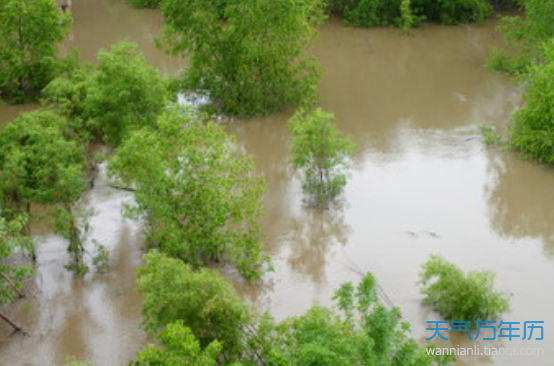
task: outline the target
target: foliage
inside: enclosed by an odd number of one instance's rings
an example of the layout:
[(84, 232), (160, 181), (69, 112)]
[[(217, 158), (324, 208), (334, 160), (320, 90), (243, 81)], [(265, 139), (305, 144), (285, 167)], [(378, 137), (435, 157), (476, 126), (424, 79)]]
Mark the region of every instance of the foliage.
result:
[(68, 14), (60, 12), (54, 0), (0, 0), (0, 95), (16, 102), (24, 102), (30, 94), (38, 93), (53, 77), (55, 73), (57, 52), (56, 43), (62, 41), (68, 33), (71, 25), (71, 20)]
[[(144, 297), (143, 305), (144, 327), (150, 334), (156, 334), (167, 325), (176, 321), (181, 321), (184, 326), (189, 327), (202, 346), (207, 347), (216, 340), (220, 342), (222, 351), (226, 357), (236, 356), (240, 351), (243, 339), (243, 328), (250, 320), (249, 311), (234, 290), (231, 284), (223, 278), (215, 270), (205, 269), (195, 271), (188, 265), (177, 259), (171, 258), (157, 251), (153, 250), (144, 256), (144, 265), (138, 269), (138, 290)], [(168, 327), (168, 333), (162, 336), (162, 341), (171, 337), (173, 332), (182, 333), (183, 329)]]
[(19, 215), (12, 219), (8, 219), (3, 216), (4, 212), (0, 212), (0, 305), (6, 304), (12, 302), (21, 291), (23, 285), (23, 281), (32, 274), (32, 269), (27, 266), (19, 265), (13, 261), (13, 256), (19, 253), (23, 253), (27, 251), (32, 251), (32, 242), (30, 237), (20, 235), (25, 226), (27, 218), (25, 215)]
[(451, 25), (483, 21), (490, 15), (492, 8), (486, 0), (364, 0), (328, 0), (327, 4), (331, 12), (338, 13), (344, 17), (345, 23), (365, 27), (395, 25), (405, 30), (418, 25), (427, 20), (438, 22), (442, 24)]
[(454, 25), (467, 23), (484, 21), (492, 12), (492, 6), (485, 0), (412, 0), (412, 4), (415, 14), (421, 15), (425, 16), (428, 21), (435, 21), (445, 25)]
[(526, 72), (528, 67), (535, 63), (542, 63), (546, 55), (542, 54), (542, 45), (554, 37), (554, 2), (541, 0), (522, 0), (521, 3), (525, 12), (525, 17), (511, 16), (503, 17), (498, 30), (503, 33), (508, 44), (508, 52), (503, 52), (498, 50), (494, 50), (492, 56), (493, 60), (489, 62), (491, 68), (498, 71), (507, 72), (514, 74), (520, 74)]
[(401, 12), (400, 27), (404, 34), (411, 34), (412, 29), (416, 23), (416, 18), (413, 13), (411, 9), (411, 0), (402, 0), (400, 6), (400, 14)]
[(346, 366), (355, 365), (447, 365), (451, 361), (451, 357), (438, 357), (428, 356), (426, 350), (409, 337), (409, 324), (401, 322), (401, 314), (398, 308), (389, 309), (379, 301), (377, 285), (373, 276), (368, 273), (356, 287), (350, 283), (343, 284), (334, 294), (341, 314), (329, 309), (315, 306), (304, 315), (287, 319), (277, 324), (267, 315), (260, 322), (256, 336), (249, 343), (257, 351), (249, 353), (251, 362), (246, 364), (256, 364), (256, 358), (264, 360), (263, 364), (292, 366), (321, 365)]
[(88, 141), (92, 139), (90, 122), (85, 119), (86, 99), (87, 93), (95, 70), (92, 64), (80, 61), (77, 51), (72, 50), (66, 58), (61, 61), (60, 71), (55, 79), (54, 79), (42, 90), (41, 97), (41, 104), (46, 107), (54, 109), (59, 114), (67, 118), (68, 126), (74, 135), (79, 137), (82, 141)]
[[(161, 365), (186, 365), (209, 366), (215, 365), (242, 366), (272, 365), (287, 366), (336, 366), (369, 365), (392, 366), (400, 365), (427, 366), (449, 365), (454, 360), (454, 356), (438, 356), (428, 355), (426, 350), (409, 337), (409, 325), (402, 322), (399, 308), (388, 309), (379, 299), (378, 287), (373, 276), (368, 273), (355, 288), (350, 282), (343, 285), (336, 291), (335, 297), (340, 312), (317, 306), (313, 307), (305, 315), (289, 318), (277, 324), (267, 313), (254, 323), (254, 318), (250, 318), (248, 323), (240, 325), (242, 343), (237, 344), (238, 350), (234, 357), (217, 356), (226, 348), (226, 342), (196, 342), (195, 337), (195, 328), (188, 329), (187, 321), (170, 323), (159, 338), (162, 347), (150, 346), (138, 356), (138, 361), (132, 366)], [(174, 285), (173, 277), (164, 270), (160, 273), (152, 269), (150, 276), (158, 276), (155, 283), (150, 284), (152, 289), (162, 288), (161, 292)], [(191, 300), (181, 300), (186, 292), (179, 286), (161, 299), (170, 298), (173, 304), (185, 304)], [(174, 270), (180, 273), (184, 268), (182, 264), (169, 258), (164, 258), (173, 262)], [(154, 262), (149, 258), (147, 266), (152, 266)], [(194, 289), (189, 296), (193, 298), (196, 293)], [(161, 313), (165, 303), (159, 307)], [(236, 319), (230, 315), (229, 321)], [(174, 305), (165, 308), (171, 309)]]
[(66, 366), (94, 366), (96, 365), (92, 362), (87, 360), (78, 360), (77, 358), (71, 357), (66, 361)]
[(401, 0), (345, 0), (342, 11), (343, 16), (346, 23), (354, 25), (367, 27), (388, 25), (398, 23), (401, 17), (400, 8)]
[[(111, 51), (101, 51), (98, 55), (97, 71), (92, 78), (86, 94), (84, 113), (95, 130), (109, 143), (116, 145), (120, 144), (126, 135), (134, 129), (154, 125), (156, 118), (161, 112), (167, 100), (166, 86), (165, 82), (156, 69), (149, 65), (135, 43), (122, 42), (113, 46)], [(68, 95), (75, 95), (71, 91)]]
[(505, 143), (500, 134), (496, 132), (496, 130), (493, 126), (485, 125), (483, 125), (478, 127), (481, 131), (486, 145), (492, 145), (501, 146), (505, 144)]
[[(65, 265), (65, 268), (73, 272), (79, 276), (83, 276), (89, 272), (89, 263), (84, 259), (87, 254), (91, 257), (91, 264), (99, 271), (107, 268), (109, 257), (109, 252), (106, 247), (94, 240), (89, 243), (89, 236), (91, 229), (90, 220), (94, 213), (94, 210), (87, 210), (77, 220), (73, 207), (66, 205), (55, 209), (55, 232), (69, 241), (68, 251), (72, 258), (71, 262)], [(95, 254), (87, 250), (87, 244), (94, 244)]]
[(234, 264), (242, 274), (249, 278), (258, 278), (267, 259), (262, 252), (261, 235), (258, 221), (263, 212), (261, 197), (265, 190), (264, 178), (255, 174), (253, 162), (218, 125), (195, 120), (194, 116), (183, 114), (178, 109), (171, 109), (159, 119), (156, 130), (143, 129), (132, 134), (118, 150), (110, 166), (124, 182), (136, 185), (135, 196), (139, 212), (144, 214), (149, 230), (150, 241), (159, 246), (162, 251), (197, 266), (212, 261), (227, 260)]
[(554, 38), (544, 47), (544, 63), (536, 65), (530, 69), (529, 76), (529, 86), (524, 96), (527, 103), (525, 107), (517, 111), (513, 117), (513, 121), (511, 141), (511, 146), (528, 157), (545, 163), (554, 164), (554, 47)]
[(425, 302), (431, 305), (445, 320), (468, 321), (489, 320), (496, 319), (509, 309), (509, 300), (503, 293), (494, 289), (494, 274), (490, 272), (470, 272), (466, 275), (455, 265), (446, 261), (441, 256), (431, 256), (430, 260), (425, 263), (420, 274), (420, 282), (422, 286), (422, 292), (425, 297)]
[(19, 210), (28, 210), (29, 204), (70, 204), (77, 200), (85, 188), (84, 171), (85, 165), (83, 148), (74, 141), (70, 140), (64, 131), (65, 119), (51, 111), (45, 110), (40, 110), (32, 112), (20, 114), (15, 120), (6, 125), (0, 133), (0, 201), (4, 207)]
[(216, 341), (212, 342), (203, 349), (190, 329), (184, 326), (180, 321), (168, 324), (166, 329), (159, 335), (159, 342), (164, 348), (157, 348), (152, 345), (147, 346), (145, 350), (139, 353), (136, 361), (131, 363), (132, 366), (179, 366), (183, 365), (192, 366), (214, 366), (218, 365), (217, 358), (221, 350), (221, 344)]
[(317, 98), (317, 83), (320, 72), (313, 57), (306, 56), (305, 50), (313, 41), (316, 35), (316, 27), (324, 18), (322, 0), (249, 0), (227, 0), (223, 2), (223, 9), (220, 1), (191, 0), (166, 0), (161, 3), (164, 19), (164, 34), (160, 43), (165, 50), (173, 54), (188, 53), (191, 58), (191, 65), (183, 74), (182, 83), (183, 89), (209, 98), (214, 109), (218, 112), (230, 115), (249, 116), (263, 115), (278, 111), (290, 105), (312, 104)]
[(323, 204), (342, 192), (346, 183), (346, 178), (344, 171), (348, 166), (348, 159), (356, 146), (340, 132), (334, 123), (334, 116), (318, 108), (310, 113), (300, 110), (289, 120), (289, 127), (293, 135), (292, 146), (292, 162), (295, 168), (303, 170), (305, 175), (303, 185), (303, 190), (314, 198), (315, 204)]
[(82, 249), (78, 239), (78, 229), (71, 211), (72, 206), (78, 199), (86, 187), (84, 172), (85, 168), (84, 148), (68, 136), (66, 119), (51, 111), (45, 110), (39, 110), (32, 112), (20, 114), (16, 119), (8, 124), (0, 133), (0, 201), (2, 206), (15, 211), (24, 211), (29, 214), (31, 204), (58, 205), (63, 208), (68, 223), (67, 237), (70, 241), (68, 249), (74, 257), (76, 264), (80, 266), (82, 255)]
[(160, 7), (161, 0), (129, 0), (130, 5), (134, 6), (135, 7), (156, 8)]

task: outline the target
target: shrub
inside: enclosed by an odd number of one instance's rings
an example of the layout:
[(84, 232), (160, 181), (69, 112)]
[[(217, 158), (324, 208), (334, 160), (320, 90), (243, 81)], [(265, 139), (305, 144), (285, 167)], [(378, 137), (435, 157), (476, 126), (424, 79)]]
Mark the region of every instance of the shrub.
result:
[(554, 37), (544, 48), (545, 63), (537, 65), (531, 68), (529, 75), (529, 86), (524, 96), (527, 103), (525, 107), (517, 111), (513, 117), (512, 134), (510, 143), (513, 148), (521, 152), (527, 157), (545, 163), (554, 164), (554, 47)]
[(471, 321), (496, 319), (503, 313), (509, 311), (509, 300), (504, 294), (494, 289), (494, 274), (490, 272), (470, 272), (466, 275), (455, 265), (446, 261), (441, 256), (431, 256), (430, 260), (424, 264), (420, 276), (420, 282), (422, 286), (422, 294), (426, 296), (424, 302), (429, 304), (445, 319), (451, 321)]
[(221, 2), (211, 2), (203, 0), (164, 0), (161, 6), (164, 18), (164, 34), (160, 43), (165, 50), (172, 54), (188, 53), (192, 62), (182, 75), (182, 90), (209, 98), (212, 111), (229, 115), (248, 116), (264, 115), (282, 110), (287, 107), (314, 103), (317, 99), (317, 82), (321, 73), (314, 58), (306, 55), (306, 48), (313, 44), (317, 31), (316, 27), (324, 18), (322, 0), (304, 0), (300, 1), (286, 0), (271, 1), (263, 0), (226, 0), (222, 7)]

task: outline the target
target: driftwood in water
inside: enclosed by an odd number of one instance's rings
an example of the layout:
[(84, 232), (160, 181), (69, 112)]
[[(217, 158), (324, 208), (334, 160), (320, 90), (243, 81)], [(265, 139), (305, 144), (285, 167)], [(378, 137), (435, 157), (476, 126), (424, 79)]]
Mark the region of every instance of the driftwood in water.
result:
[(11, 326), (18, 332), (20, 332), (25, 335), (29, 335), (28, 334), (24, 329), (19, 326), (12, 320), (7, 316), (1, 312), (0, 313), (0, 318), (2, 319)]

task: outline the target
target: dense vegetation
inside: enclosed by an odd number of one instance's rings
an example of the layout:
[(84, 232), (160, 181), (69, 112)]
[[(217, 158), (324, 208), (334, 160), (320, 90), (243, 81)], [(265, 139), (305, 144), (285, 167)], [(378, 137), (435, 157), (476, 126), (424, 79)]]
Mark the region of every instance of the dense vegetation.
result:
[(529, 67), (544, 61), (543, 50), (543, 44), (554, 37), (554, 2), (550, 1), (534, 0), (521, 0), (521, 5), (525, 13), (525, 16), (506, 16), (501, 19), (499, 30), (505, 36), (507, 49), (505, 52), (498, 49), (493, 49), (488, 61), (488, 65), (491, 69), (512, 74), (525, 74)]
[(198, 266), (211, 261), (228, 260), (235, 264), (241, 273), (249, 278), (259, 277), (266, 258), (262, 252), (260, 229), (257, 222), (263, 211), (261, 197), (265, 189), (264, 179), (253, 173), (253, 162), (217, 124), (200, 122), (194, 115), (188, 115), (177, 108), (170, 108), (159, 119), (155, 129), (144, 129), (136, 131), (123, 144), (112, 161), (111, 167), (123, 181), (136, 187), (135, 195), (139, 211), (145, 217), (151, 243), (166, 253)]
[(191, 64), (182, 75), (181, 88), (198, 96), (208, 97), (214, 110), (227, 115), (258, 116), (282, 110), (286, 107), (313, 103), (317, 98), (317, 83), (320, 71), (314, 59), (305, 55), (305, 51), (315, 38), (317, 25), (323, 20), (323, 8), (321, 0), (279, 1), (253, 0), (249, 1), (235, 0), (225, 1), (222, 10), (220, 2), (199, 0), (164, 0), (161, 4), (164, 20), (164, 34), (160, 42), (165, 50), (172, 54), (186, 53), (190, 55)]
[(515, 113), (513, 117), (513, 132), (511, 138), (511, 146), (528, 157), (544, 163), (554, 164), (554, 37), (543, 48), (543, 62), (532, 67), (529, 72), (528, 88), (524, 96), (527, 103), (525, 107)]
[(415, 18), (410, 22), (412, 27), (427, 20), (449, 25), (483, 21), (490, 15), (492, 9), (490, 4), (485, 0), (412, 0), (408, 1), (396, 0), (329, 0), (329, 7), (331, 11), (342, 16), (347, 24), (366, 27), (392, 25), (401, 26), (406, 23), (402, 19), (410, 14)]
[(494, 289), (494, 274), (490, 272), (470, 272), (466, 275), (462, 270), (438, 256), (432, 256), (424, 266), (420, 276), (420, 282), (422, 286), (422, 292), (425, 296), (425, 302), (431, 305), (444, 319), (460, 321), (472, 321), (498, 319), (501, 315), (509, 310), (509, 301), (505, 294)]
[(57, 55), (57, 43), (63, 40), (68, 33), (71, 25), (71, 20), (69, 16), (59, 10), (54, 0), (0, 0), (0, 96), (16, 103), (24, 102), (32, 96), (36, 96), (40, 91), (55, 75), (58, 64)]
[(554, 85), (552, 81), (554, 76), (554, 2), (538, 0), (522, 0), (521, 4), (525, 13), (524, 17), (512, 16), (502, 18), (500, 30), (505, 36), (507, 43), (507, 51), (493, 50), (488, 61), (488, 66), (495, 70), (518, 75), (518, 79), (528, 86), (524, 96), (527, 105), (513, 115), (511, 122), (512, 133), (509, 140), (509, 146), (526, 156), (537, 161), (550, 164), (554, 163)]
[(448, 365), (452, 358), (431, 356), (408, 335), (409, 325), (401, 322), (401, 312), (396, 308), (390, 309), (381, 303), (374, 276), (367, 274), (356, 287), (350, 283), (342, 285), (336, 292), (335, 298), (339, 312), (318, 306), (312, 308), (304, 315), (276, 323), (269, 314), (258, 316), (243, 304), (229, 283), (213, 270), (192, 271), (187, 265), (156, 252), (147, 254), (145, 264), (139, 271), (139, 289), (145, 297), (143, 308), (146, 329), (161, 331), (158, 335), (159, 346), (150, 346), (138, 355), (134, 366), (159, 365), (228, 365), (239, 366), (272, 365), (295, 366), (318, 365), (422, 365)]
[(157, 70), (147, 63), (136, 44), (122, 42), (113, 46), (111, 51), (99, 51), (97, 65), (80, 64), (75, 56), (67, 62), (66, 71), (47, 85), (42, 94), (42, 103), (56, 109), (61, 114), (69, 118), (75, 132), (86, 140), (98, 138), (112, 145), (119, 145), (132, 130), (154, 125), (157, 117), (163, 109), (169, 98), (166, 82)]
[(345, 170), (348, 166), (348, 158), (352, 155), (355, 145), (340, 132), (334, 123), (334, 116), (320, 109), (316, 109), (312, 112), (298, 111), (289, 122), (289, 128), (292, 133), (292, 163), (294, 167), (303, 171), (304, 179), (302, 186), (304, 192), (311, 196), (315, 205), (322, 205), (342, 193), (346, 183)]

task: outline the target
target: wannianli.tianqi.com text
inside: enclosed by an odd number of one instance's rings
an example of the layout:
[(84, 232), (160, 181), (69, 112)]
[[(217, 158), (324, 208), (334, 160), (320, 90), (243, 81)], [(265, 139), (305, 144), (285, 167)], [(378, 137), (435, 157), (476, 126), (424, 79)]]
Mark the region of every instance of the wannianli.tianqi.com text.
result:
[(543, 348), (518, 348), (514, 347), (498, 348), (487, 346), (481, 347), (478, 345), (471, 347), (452, 347), (448, 348), (432, 347), (427, 348), (427, 355), (444, 355), (467, 356), (507, 356), (511, 357), (518, 356), (543, 356), (544, 352)]

